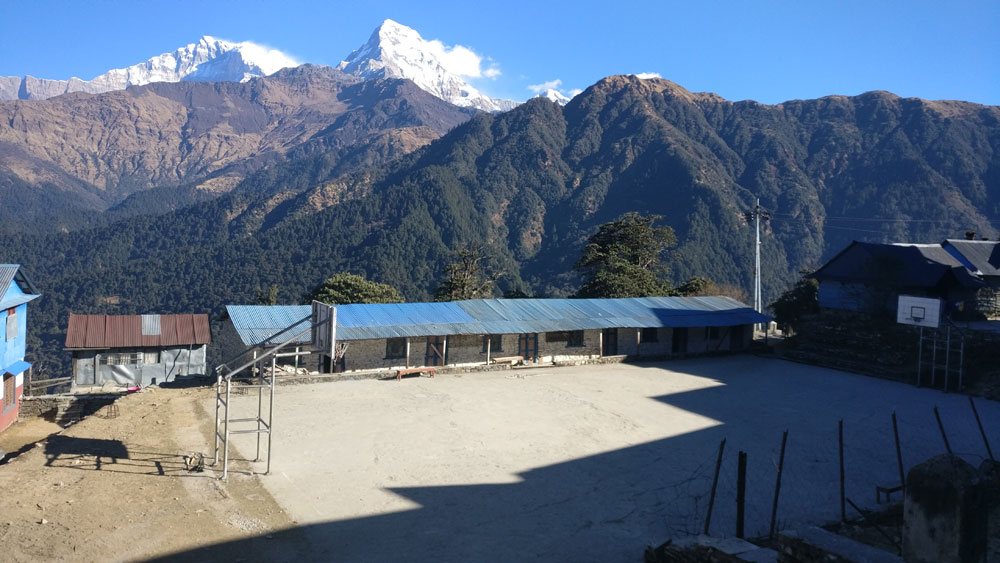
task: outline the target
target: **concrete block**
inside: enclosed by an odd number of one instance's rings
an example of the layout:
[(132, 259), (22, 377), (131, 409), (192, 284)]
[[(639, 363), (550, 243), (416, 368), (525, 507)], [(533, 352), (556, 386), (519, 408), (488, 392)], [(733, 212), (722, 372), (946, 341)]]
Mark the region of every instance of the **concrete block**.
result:
[(945, 454), (930, 459), (912, 468), (907, 476), (904, 505), (903, 555), (906, 561), (914, 563), (972, 563), (985, 561), (988, 533), (988, 501), (979, 471), (957, 456)]

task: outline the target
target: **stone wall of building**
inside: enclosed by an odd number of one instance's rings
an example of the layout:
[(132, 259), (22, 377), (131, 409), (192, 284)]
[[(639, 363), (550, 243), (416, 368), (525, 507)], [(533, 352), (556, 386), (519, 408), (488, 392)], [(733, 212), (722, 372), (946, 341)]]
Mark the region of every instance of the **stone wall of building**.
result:
[[(601, 330), (587, 330), (583, 331), (568, 331), (540, 333), (538, 337), (538, 348), (539, 362), (559, 362), (582, 358), (599, 357), (601, 353), (600, 340), (601, 342)], [(583, 332), (582, 344), (573, 341), (572, 332)]]

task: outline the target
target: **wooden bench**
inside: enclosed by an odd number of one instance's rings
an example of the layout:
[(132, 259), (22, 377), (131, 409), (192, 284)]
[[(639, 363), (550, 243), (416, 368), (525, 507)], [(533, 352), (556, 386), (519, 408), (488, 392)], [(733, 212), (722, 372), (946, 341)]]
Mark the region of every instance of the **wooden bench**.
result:
[(492, 363), (497, 364), (507, 363), (512, 366), (517, 365), (524, 365), (524, 358), (518, 354), (518, 356), (514, 356), (498, 357), (492, 358)]
[(401, 369), (397, 370), (396, 377), (397, 381), (400, 381), (403, 375), (420, 374), (425, 373), (429, 373), (431, 378), (435, 376), (435, 367), (420, 367), (418, 368), (411, 368)]
[(877, 504), (881, 504), (881, 498), (884, 493), (887, 502), (891, 502), (891, 493), (903, 491), (903, 485), (876, 485), (876, 498)]

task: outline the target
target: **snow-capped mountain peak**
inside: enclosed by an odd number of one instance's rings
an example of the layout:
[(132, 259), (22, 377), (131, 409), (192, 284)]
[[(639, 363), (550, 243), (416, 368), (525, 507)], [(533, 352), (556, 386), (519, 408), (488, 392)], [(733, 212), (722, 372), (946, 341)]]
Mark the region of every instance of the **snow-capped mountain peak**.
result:
[(440, 98), (460, 106), (473, 107), (487, 111), (503, 111), (514, 106), (517, 102), (493, 99), (481, 93), (462, 78), (467, 77), (473, 78), (500, 72), (492, 68), (482, 69), (482, 58), (469, 49), (459, 45), (449, 47), (437, 40), (427, 41), (415, 30), (387, 18), (372, 34), (367, 42), (348, 56), (338, 67), (342, 71), (365, 79), (378, 78), (405, 78), (411, 80), (424, 90)]
[(550, 88), (542, 91), (538, 93), (538, 97), (543, 97), (548, 99), (558, 104), (562, 105), (566, 104), (572, 99), (555, 89)]
[(252, 78), (271, 74), (285, 67), (298, 66), (298, 62), (282, 52), (250, 42), (232, 42), (206, 35), (197, 41), (180, 48), (173, 52), (155, 56), (144, 62), (124, 68), (111, 70), (87, 82), (75, 77), (68, 80), (53, 80), (30, 77), (0, 77), (0, 99), (43, 99), (70, 92), (82, 91), (92, 93), (99, 93), (156, 82), (203, 81), (246, 81)]

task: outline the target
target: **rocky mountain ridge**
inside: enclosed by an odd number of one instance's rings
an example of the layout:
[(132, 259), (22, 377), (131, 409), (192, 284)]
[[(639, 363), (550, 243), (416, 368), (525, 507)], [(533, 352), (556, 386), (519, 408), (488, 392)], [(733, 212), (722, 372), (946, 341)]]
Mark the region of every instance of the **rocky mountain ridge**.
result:
[(40, 100), (74, 92), (97, 94), (158, 82), (171, 82), (188, 81), (211, 82), (227, 81), (244, 82), (252, 78), (269, 75), (283, 68), (294, 67), (300, 64), (284, 53), (249, 42), (232, 42), (204, 35), (198, 42), (186, 45), (170, 53), (161, 54), (141, 63), (118, 69), (113, 69), (90, 80), (84, 80), (74, 77), (68, 80), (41, 79), (30, 76), (18, 77), (14, 76), (0, 77), (0, 100)]
[[(453, 106), (434, 97), (407, 81), (393, 79), (364, 81), (331, 68), (304, 65), (246, 82), (200, 82), (156, 83), (95, 96), (79, 93), (48, 100), (0, 102), (0, 192), (13, 190), (23, 209), (33, 200), (39, 203), (30, 215), (76, 208), (100, 212), (134, 194), (155, 187), (187, 185), (204, 192), (228, 192), (249, 172), (307, 151), (339, 149), (396, 130), (381, 149), (384, 158), (394, 157), (423, 145), (470, 117), (475, 111)], [(26, 220), (9, 209), (0, 209), (0, 218)], [(41, 205), (44, 200), (56, 205)]]
[[(109, 71), (90, 80), (75, 78), (60, 80), (12, 76), (0, 77), (0, 100), (41, 100), (73, 92), (102, 93), (158, 82), (196, 81), (201, 82), (245, 82), (251, 78), (267, 76), (283, 68), (295, 67), (300, 64), (283, 52), (246, 41), (236, 43), (204, 35), (199, 41), (128, 67)], [(425, 41), (416, 30), (388, 19), (377, 27), (367, 42), (348, 56), (337, 69), (364, 79), (391, 78), (409, 79), (428, 92), (455, 105), (493, 112), (509, 110), (517, 105), (516, 101), (492, 98), (481, 93), (464, 79), (453, 61), (473, 53), (463, 46), (446, 47), (438, 41)], [(463, 72), (480, 72), (478, 67)]]
[(423, 39), (416, 30), (387, 18), (373, 33), (367, 42), (348, 56), (337, 68), (342, 71), (365, 79), (378, 78), (403, 78), (411, 80), (423, 89), (446, 101), (462, 107), (471, 107), (490, 112), (506, 111), (516, 106), (518, 102), (491, 98), (481, 93), (456, 73), (444, 58), (448, 53), (443, 46), (433, 44)]

